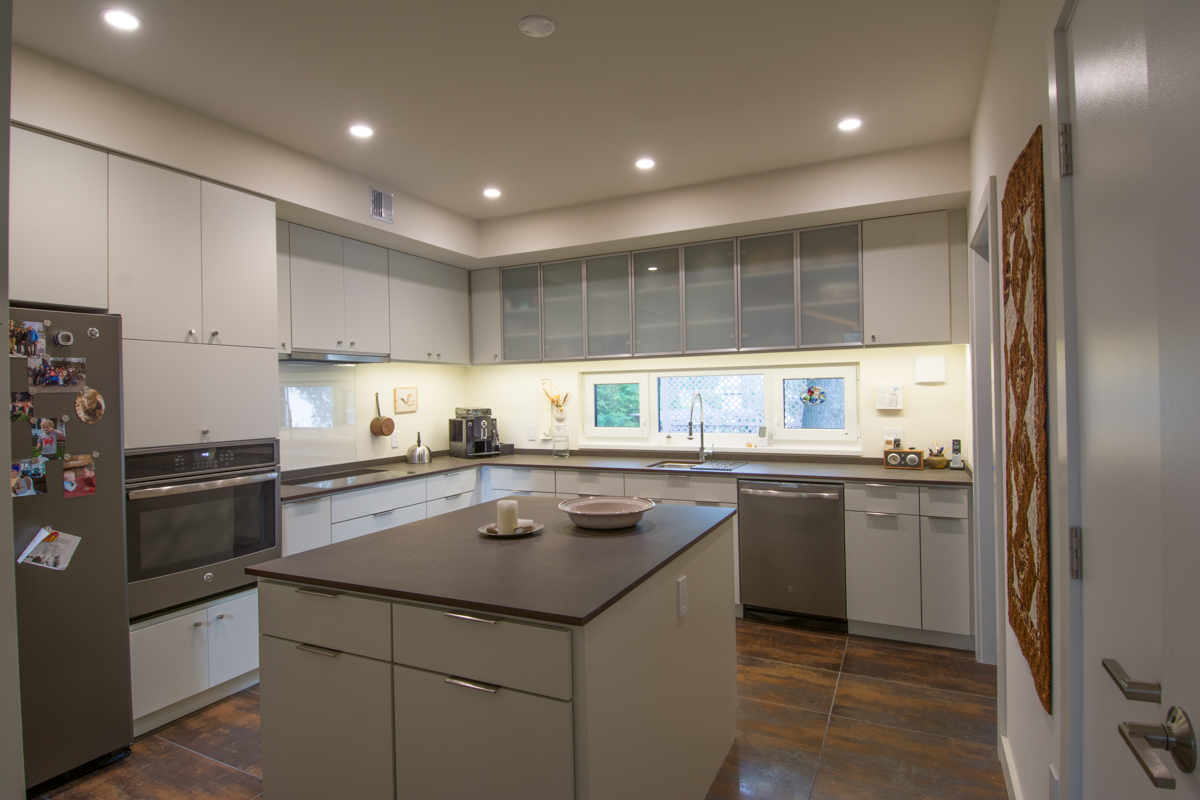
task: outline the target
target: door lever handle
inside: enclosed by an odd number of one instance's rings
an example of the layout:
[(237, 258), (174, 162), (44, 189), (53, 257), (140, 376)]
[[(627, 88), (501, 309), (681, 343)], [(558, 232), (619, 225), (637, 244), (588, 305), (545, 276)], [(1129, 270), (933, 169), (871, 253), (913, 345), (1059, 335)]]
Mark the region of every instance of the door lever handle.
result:
[(1131, 700), (1161, 704), (1161, 684), (1154, 682), (1133, 681), (1116, 659), (1102, 659), (1103, 667), (1121, 690), (1126, 698)]
[(1151, 725), (1129, 722), (1119, 723), (1118, 731), (1156, 788), (1176, 789), (1176, 780), (1154, 749), (1165, 750), (1171, 753), (1176, 764), (1184, 773), (1191, 773), (1195, 770), (1197, 755), (1197, 741), (1187, 714), (1176, 705), (1169, 710), (1165, 725)]

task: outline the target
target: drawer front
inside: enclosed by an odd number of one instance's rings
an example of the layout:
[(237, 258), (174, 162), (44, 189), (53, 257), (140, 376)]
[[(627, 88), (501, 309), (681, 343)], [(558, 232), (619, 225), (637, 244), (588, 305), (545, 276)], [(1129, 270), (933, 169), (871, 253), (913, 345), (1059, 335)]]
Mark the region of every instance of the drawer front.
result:
[(472, 505), (473, 493), (469, 491), (468, 492), (452, 496), (431, 500), (426, 505), (426, 516), (431, 517), (468, 507)]
[(927, 516), (966, 519), (969, 515), (969, 494), (966, 488), (920, 487), (920, 515)]
[(634, 496), (657, 500), (703, 500), (718, 503), (737, 503), (737, 490), (736, 479), (703, 475), (690, 475), (625, 473), (625, 494)]
[(336, 523), (385, 511), (425, 502), (426, 498), (426, 479), (415, 479), (333, 495), (332, 500), (332, 522)]
[(363, 598), (320, 588), (259, 581), (259, 631), (263, 634), (389, 662), (391, 655), (391, 603)]
[(396, 663), (566, 700), (571, 698), (572, 679), (570, 634), (567, 630), (541, 626), (474, 612), (395, 604), (393, 608), (393, 659)]
[(379, 512), (369, 516), (359, 517), (332, 525), (332, 542), (336, 543), (390, 528), (395, 527), (426, 518), (426, 504), (417, 504)]
[(920, 629), (922, 620), (922, 590), (920, 518), (916, 516), (868, 512), (847, 511), (845, 515), (846, 527), (846, 567), (847, 617), (851, 620)]
[(555, 493), (582, 496), (606, 495), (615, 496), (621, 496), (625, 495), (624, 475), (620, 473), (595, 471), (555, 471)]
[(889, 484), (867, 484), (846, 482), (844, 489), (844, 501), (846, 511), (875, 512), (896, 514), (915, 515), (920, 514), (920, 487)]
[(922, 620), (923, 629), (957, 634), (970, 635), (972, 625), (972, 603), (969, 528), (966, 519), (921, 517)]
[[(437, 798), (441, 800), (479, 800), (483, 798), (518, 798), (533, 800), (572, 800), (575, 796), (572, 703), (515, 691), (501, 687), (472, 687), (446, 682), (450, 675), (393, 667), (395, 719), (395, 765), (399, 780), (397, 796), (405, 798)], [(453, 766), (448, 769), (447, 754), (453, 754)]]
[(555, 474), (553, 470), (492, 467), (489, 469), (492, 488), (497, 490), (516, 491), (548, 492), (552, 495), (555, 491)]
[(426, 480), (426, 494), (427, 500), (435, 500), (474, 491), (478, 473), (477, 469), (470, 469), (457, 472), (430, 476)]

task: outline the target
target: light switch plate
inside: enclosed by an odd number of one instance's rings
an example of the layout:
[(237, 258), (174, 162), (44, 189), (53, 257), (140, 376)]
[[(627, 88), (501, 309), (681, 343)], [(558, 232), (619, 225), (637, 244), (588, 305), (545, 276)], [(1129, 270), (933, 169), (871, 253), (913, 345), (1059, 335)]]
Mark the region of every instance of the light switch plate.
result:
[(399, 449), (399, 444), (398, 433), (394, 431), (390, 437), (390, 444), (392, 449)]
[(534, 424), (529, 424), (527, 431), (527, 437), (529, 441), (537, 441), (537, 426)]

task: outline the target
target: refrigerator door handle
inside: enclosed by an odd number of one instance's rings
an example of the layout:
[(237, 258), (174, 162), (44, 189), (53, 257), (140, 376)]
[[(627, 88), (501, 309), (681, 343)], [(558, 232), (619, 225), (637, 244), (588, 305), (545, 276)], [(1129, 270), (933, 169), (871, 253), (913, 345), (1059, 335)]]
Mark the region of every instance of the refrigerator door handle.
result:
[(274, 472), (194, 483), (172, 485), (150, 488), (140, 489), (129, 491), (127, 495), (129, 500), (135, 500), (206, 491), (269, 481), (278, 479), (280, 473)]

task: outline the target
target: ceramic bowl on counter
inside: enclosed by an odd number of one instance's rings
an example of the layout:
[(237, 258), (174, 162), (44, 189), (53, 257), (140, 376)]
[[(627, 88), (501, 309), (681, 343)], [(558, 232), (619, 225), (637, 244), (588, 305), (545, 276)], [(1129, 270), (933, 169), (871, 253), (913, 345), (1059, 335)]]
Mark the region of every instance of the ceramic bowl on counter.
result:
[(605, 530), (633, 527), (640, 521), (644, 513), (655, 507), (655, 503), (650, 500), (635, 497), (619, 496), (594, 496), (568, 500), (559, 504), (558, 508), (568, 514), (574, 524), (579, 528)]

